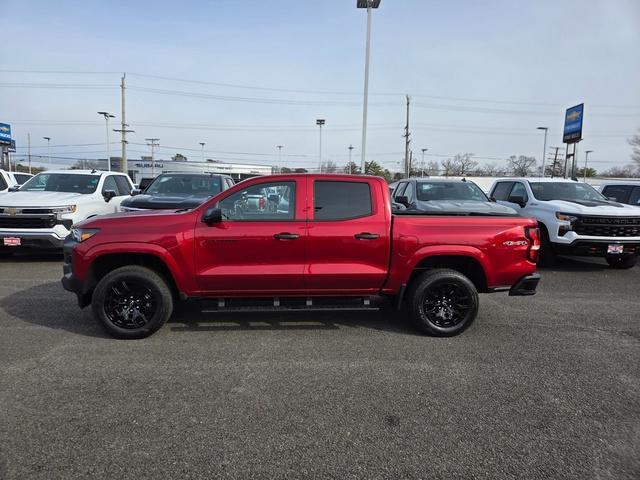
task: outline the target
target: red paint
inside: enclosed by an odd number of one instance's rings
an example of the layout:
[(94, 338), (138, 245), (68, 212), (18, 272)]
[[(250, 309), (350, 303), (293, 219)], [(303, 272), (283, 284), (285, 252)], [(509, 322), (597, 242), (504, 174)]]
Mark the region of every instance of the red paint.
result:
[[(479, 217), (391, 215), (387, 183), (379, 177), (336, 175), (279, 175), (251, 178), (240, 183), (192, 211), (180, 213), (164, 211), (126, 213), (100, 217), (83, 222), (79, 227), (100, 229), (99, 233), (74, 248), (73, 275), (83, 281), (93, 261), (106, 254), (143, 253), (157, 257), (167, 266), (179, 290), (187, 296), (218, 296), (335, 294), (354, 295), (365, 293), (397, 294), (419, 263), (435, 255), (462, 256), (474, 259), (483, 267), (489, 288), (510, 286), (524, 276), (534, 272), (539, 241), (535, 231), (535, 220), (517, 217)], [(201, 222), (205, 210), (227, 196), (254, 184), (276, 181), (296, 182), (295, 219), (288, 221), (225, 221), (209, 226)], [(372, 193), (373, 211), (371, 216), (341, 221), (316, 221), (313, 217), (313, 184), (315, 180), (354, 181), (369, 183)], [(282, 233), (298, 235), (297, 239), (278, 239), (273, 236)]]

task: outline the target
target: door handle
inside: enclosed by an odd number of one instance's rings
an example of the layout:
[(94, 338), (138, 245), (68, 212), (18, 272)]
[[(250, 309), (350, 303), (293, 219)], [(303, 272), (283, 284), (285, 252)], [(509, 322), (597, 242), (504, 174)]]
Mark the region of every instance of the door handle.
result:
[(354, 235), (356, 239), (361, 240), (374, 240), (379, 238), (380, 237), (378, 234), (374, 234), (366, 232), (362, 232)]
[(274, 237), (277, 240), (294, 240), (299, 238), (299, 235), (297, 234), (290, 233), (286, 232), (282, 232), (282, 233), (275, 234)]

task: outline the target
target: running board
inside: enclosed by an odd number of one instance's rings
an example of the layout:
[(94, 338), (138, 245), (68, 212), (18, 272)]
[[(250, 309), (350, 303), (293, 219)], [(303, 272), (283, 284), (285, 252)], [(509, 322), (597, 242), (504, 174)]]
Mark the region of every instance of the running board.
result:
[(208, 303), (210, 304), (201, 310), (202, 313), (256, 312), (296, 312), (305, 311), (309, 312), (332, 311), (378, 311), (379, 307), (372, 305), (370, 297), (364, 298), (350, 298), (342, 299), (334, 303), (331, 301), (336, 299), (314, 298), (295, 298), (251, 299), (221, 298)]

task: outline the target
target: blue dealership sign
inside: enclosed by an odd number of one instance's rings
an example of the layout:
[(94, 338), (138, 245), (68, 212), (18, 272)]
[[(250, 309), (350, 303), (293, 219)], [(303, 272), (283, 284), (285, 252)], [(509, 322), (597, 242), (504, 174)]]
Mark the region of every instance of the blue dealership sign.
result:
[(9, 124), (0, 123), (0, 144), (9, 145), (11, 142), (11, 128)]
[(571, 107), (566, 110), (563, 134), (563, 143), (575, 143), (582, 140), (582, 132), (583, 122), (584, 104), (581, 104)]

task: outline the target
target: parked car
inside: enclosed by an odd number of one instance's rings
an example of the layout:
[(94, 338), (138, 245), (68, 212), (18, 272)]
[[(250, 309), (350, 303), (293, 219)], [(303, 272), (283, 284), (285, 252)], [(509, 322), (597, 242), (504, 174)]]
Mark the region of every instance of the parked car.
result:
[[(90, 219), (74, 227), (71, 236), (65, 241), (62, 286), (76, 294), (80, 308), (91, 304), (93, 313), (111, 335), (122, 338), (141, 338), (152, 334), (172, 315), (174, 300), (212, 300), (211, 311), (369, 309), (375, 308), (371, 296), (390, 297), (425, 333), (442, 336), (459, 334), (473, 322), (478, 312), (478, 292), (508, 291), (512, 295), (534, 295), (540, 277), (535, 272), (539, 244), (536, 220), (514, 216), (467, 216), (391, 214), (388, 186), (383, 178), (366, 176), (297, 174), (256, 177), (244, 181), (190, 211), (134, 212)], [(238, 208), (244, 197), (274, 188), (282, 191), (289, 201), (275, 211)]]
[(0, 248), (5, 253), (23, 247), (59, 249), (75, 223), (99, 215), (116, 212), (121, 201), (131, 193), (132, 184), (128, 176), (122, 173), (81, 170), (65, 170), (61, 171), (47, 171), (34, 176), (16, 191), (0, 196)]
[(521, 215), (536, 218), (541, 229), (542, 241), (541, 264), (553, 264), (556, 254), (604, 257), (611, 267), (618, 268), (631, 268), (636, 264), (640, 246), (640, 208), (611, 201), (586, 183), (563, 179), (535, 178), (506, 178), (496, 180), (492, 187), (490, 195), (500, 203), (516, 209)]
[(414, 211), (436, 213), (455, 213), (472, 215), (476, 214), (491, 215), (517, 215), (516, 211), (512, 208), (492, 202), (475, 183), (462, 179), (436, 178), (431, 177), (427, 178), (411, 178), (399, 182), (393, 193), (393, 201), (404, 206), (408, 212)]
[(28, 173), (18, 172), (11, 172), (0, 169), (0, 193), (4, 193), (12, 190), (21, 185), (34, 176)]
[(154, 209), (177, 209), (194, 208), (210, 198), (234, 185), (232, 177), (224, 175), (203, 173), (163, 173), (157, 177), (144, 191), (134, 190), (131, 197), (123, 200), (120, 207), (121, 211), (132, 211)]
[(608, 181), (596, 187), (604, 196), (611, 200), (626, 204), (637, 206), (640, 206), (640, 181)]

